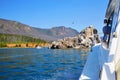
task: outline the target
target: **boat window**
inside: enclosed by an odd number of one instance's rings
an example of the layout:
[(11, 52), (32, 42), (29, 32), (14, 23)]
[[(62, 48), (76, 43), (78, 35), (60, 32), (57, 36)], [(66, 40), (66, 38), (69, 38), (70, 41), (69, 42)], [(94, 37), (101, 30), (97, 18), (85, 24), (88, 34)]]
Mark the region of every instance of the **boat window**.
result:
[(114, 12), (112, 22), (113, 20), (112, 25), (112, 31), (111, 29), (112, 33), (115, 32), (117, 24), (118, 24), (118, 19), (120, 7), (116, 8), (116, 10)]

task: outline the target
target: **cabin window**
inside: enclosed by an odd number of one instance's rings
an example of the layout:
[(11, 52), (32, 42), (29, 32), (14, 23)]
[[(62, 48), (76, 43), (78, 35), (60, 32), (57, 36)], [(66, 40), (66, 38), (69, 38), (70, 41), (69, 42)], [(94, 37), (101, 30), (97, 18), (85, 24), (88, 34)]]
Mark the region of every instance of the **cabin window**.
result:
[(120, 7), (119, 7), (115, 9), (113, 16), (112, 23), (112, 27), (111, 31), (112, 33), (115, 32), (117, 24), (118, 24), (118, 19)]

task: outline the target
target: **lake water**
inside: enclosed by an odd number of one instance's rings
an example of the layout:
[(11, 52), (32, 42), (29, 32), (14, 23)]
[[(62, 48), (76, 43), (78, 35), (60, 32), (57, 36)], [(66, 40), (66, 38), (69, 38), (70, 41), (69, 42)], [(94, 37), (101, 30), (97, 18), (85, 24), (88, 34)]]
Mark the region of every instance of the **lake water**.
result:
[(11, 49), (5, 48), (7, 49), (0, 49), (0, 80), (78, 80), (79, 76), (80, 76), (84, 66), (85, 62), (86, 62), (87, 52), (79, 50), (70, 49), (64, 50), (58, 49), (54, 50), (45, 48), (38, 49), (32, 48), (17, 48)]

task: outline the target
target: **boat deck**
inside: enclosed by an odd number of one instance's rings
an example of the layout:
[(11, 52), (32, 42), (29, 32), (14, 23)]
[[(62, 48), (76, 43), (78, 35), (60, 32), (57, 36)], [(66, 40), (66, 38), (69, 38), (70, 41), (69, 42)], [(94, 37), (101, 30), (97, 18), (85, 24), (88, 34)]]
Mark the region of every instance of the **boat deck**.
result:
[[(101, 67), (102, 67), (104, 62), (106, 62), (108, 58), (107, 59), (108, 54), (108, 50), (104, 49), (101, 45), (102, 44), (99, 44), (97, 45), (92, 48), (92, 52), (89, 53), (86, 64), (83, 70), (83, 72), (79, 80), (99, 80), (100, 73), (101, 71)], [(104, 52), (101, 52), (102, 51)]]

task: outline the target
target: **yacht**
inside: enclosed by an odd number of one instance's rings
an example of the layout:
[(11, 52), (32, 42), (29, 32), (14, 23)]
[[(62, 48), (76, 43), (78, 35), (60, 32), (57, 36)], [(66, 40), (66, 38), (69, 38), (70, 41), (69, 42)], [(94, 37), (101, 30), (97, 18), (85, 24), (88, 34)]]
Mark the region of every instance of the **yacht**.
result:
[(92, 51), (90, 52), (89, 52), (87, 60), (82, 72), (81, 76), (80, 76), (79, 80), (120, 80), (120, 0), (109, 0), (108, 6), (106, 10), (105, 18), (108, 22), (109, 20), (109, 25), (111, 28), (110, 33), (108, 37), (108, 39), (106, 42), (102, 42), (102, 41), (101, 39), (101, 43), (98, 44), (92, 47)]

